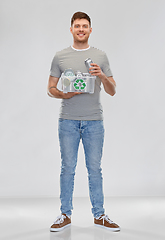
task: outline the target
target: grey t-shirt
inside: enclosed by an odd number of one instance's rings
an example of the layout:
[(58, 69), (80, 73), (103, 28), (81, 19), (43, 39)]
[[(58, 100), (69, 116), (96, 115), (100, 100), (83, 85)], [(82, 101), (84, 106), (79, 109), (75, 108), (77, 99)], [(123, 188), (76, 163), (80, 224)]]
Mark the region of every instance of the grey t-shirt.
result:
[[(56, 53), (55, 57), (53, 59), (51, 66), (50, 75), (54, 77), (60, 78), (61, 75), (66, 69), (71, 68), (74, 72), (79, 71), (86, 74), (87, 70), (84, 62), (86, 58), (91, 58), (94, 63), (98, 64), (107, 77), (113, 76), (110, 68), (108, 59), (105, 53), (97, 48), (91, 47), (87, 49), (81, 50), (77, 50), (70, 46), (70, 47)], [(80, 94), (73, 97), (69, 99), (62, 99), (61, 106), (60, 115), (59, 117), (64, 119), (79, 120), (103, 120), (103, 112), (102, 107), (100, 101), (101, 81), (99, 77), (96, 77), (95, 84), (95, 89), (93, 94), (85, 93)]]

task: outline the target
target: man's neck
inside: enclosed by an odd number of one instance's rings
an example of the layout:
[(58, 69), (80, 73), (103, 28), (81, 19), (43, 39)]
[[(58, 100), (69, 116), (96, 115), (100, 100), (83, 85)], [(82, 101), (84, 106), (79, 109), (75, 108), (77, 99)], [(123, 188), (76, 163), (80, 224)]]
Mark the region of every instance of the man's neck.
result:
[(85, 49), (89, 48), (89, 46), (88, 42), (86, 43), (84, 43), (74, 42), (72, 46), (73, 46), (73, 48), (81, 50), (81, 49)]

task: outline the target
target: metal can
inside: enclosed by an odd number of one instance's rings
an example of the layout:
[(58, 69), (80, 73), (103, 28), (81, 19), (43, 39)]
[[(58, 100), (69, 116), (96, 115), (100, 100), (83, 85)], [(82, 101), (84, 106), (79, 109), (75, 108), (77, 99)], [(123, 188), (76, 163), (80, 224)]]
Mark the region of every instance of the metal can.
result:
[(88, 57), (85, 61), (85, 64), (88, 71), (89, 73), (89, 68), (92, 67), (91, 64), (92, 63), (94, 62), (89, 58)]

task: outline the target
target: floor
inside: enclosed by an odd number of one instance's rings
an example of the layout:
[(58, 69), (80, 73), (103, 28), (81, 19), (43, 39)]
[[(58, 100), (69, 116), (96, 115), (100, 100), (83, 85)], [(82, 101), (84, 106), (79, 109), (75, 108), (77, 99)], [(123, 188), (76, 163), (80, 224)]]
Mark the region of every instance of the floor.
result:
[(14, 198), (0, 198), (0, 239), (3, 240), (75, 240), (108, 240), (106, 239), (119, 240), (165, 240), (165, 197), (111, 197), (109, 198), (105, 198), (105, 202), (106, 214), (121, 227), (121, 231), (113, 233), (105, 229), (98, 228), (93, 225), (93, 218), (91, 212), (91, 206), (88, 198), (74, 198), (74, 209), (72, 217), (72, 226), (61, 232), (54, 232), (52, 233), (48, 230), (51, 224), (60, 213), (59, 211), (60, 203), (58, 198), (25, 198), (27, 199), (22, 198), (18, 199)]

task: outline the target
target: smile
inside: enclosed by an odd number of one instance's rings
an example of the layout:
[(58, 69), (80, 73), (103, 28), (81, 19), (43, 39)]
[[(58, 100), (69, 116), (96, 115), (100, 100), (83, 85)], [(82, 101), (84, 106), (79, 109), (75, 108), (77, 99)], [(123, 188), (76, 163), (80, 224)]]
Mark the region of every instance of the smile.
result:
[(78, 34), (78, 36), (82, 37), (86, 34)]

